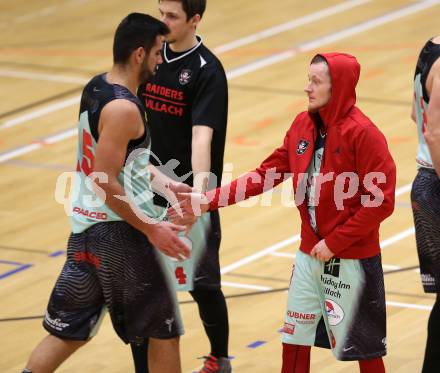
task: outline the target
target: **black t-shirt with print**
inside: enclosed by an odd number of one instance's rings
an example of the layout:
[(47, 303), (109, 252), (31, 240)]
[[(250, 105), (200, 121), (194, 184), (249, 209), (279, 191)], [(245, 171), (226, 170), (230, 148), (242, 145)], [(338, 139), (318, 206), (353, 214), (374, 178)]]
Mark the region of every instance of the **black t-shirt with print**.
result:
[(163, 63), (159, 65), (156, 73), (151, 80), (141, 86), (138, 93), (139, 97), (145, 106), (152, 139), (152, 153), (151, 161), (171, 178), (193, 185), (191, 158), (192, 126), (197, 125), (208, 126), (214, 130), (211, 148), (211, 172), (217, 177), (209, 179), (209, 189), (220, 185), (223, 166), (227, 119), (228, 103), (228, 95), (226, 75), (220, 61), (202, 43), (200, 38), (198, 44), (190, 50), (180, 53), (175, 53), (170, 50), (169, 45), (165, 44), (162, 51)]

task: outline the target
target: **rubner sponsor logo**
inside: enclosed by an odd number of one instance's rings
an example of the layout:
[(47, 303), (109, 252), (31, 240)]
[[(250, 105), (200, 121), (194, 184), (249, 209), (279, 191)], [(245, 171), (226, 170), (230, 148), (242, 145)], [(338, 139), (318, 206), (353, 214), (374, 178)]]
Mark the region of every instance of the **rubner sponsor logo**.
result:
[(301, 324), (311, 324), (315, 323), (316, 315), (312, 313), (302, 313), (288, 310), (286, 315), (294, 319), (295, 319), (296, 323)]
[(306, 320), (315, 319), (316, 315), (315, 314), (307, 313), (302, 313), (288, 310), (287, 313), (288, 316), (297, 319), (304, 319)]

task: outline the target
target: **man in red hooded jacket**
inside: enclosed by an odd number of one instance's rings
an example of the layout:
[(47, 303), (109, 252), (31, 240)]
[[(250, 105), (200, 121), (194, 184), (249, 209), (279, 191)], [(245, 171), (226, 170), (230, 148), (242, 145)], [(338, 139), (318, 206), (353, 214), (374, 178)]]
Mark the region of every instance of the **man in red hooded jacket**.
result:
[(384, 285), (379, 242), (379, 227), (381, 222), (391, 214), (394, 208), (396, 169), (383, 134), (355, 105), (356, 99), (355, 88), (359, 79), (360, 67), (354, 56), (338, 53), (316, 55), (312, 60), (309, 69), (309, 82), (305, 90), (309, 99), (308, 110), (298, 115), (287, 132), (283, 143), (255, 170), (242, 176), (231, 183), (207, 193), (207, 199), (200, 195), (189, 194), (186, 203), (199, 203), (202, 212), (233, 204), (272, 188), (292, 176), (296, 203), (301, 215), (301, 242), (291, 281), (283, 331), (283, 362), (282, 373), (307, 373), (310, 368), (310, 346), (331, 348), (337, 360), (358, 360), (361, 373), (385, 373), (382, 357), (386, 354), (386, 318)]

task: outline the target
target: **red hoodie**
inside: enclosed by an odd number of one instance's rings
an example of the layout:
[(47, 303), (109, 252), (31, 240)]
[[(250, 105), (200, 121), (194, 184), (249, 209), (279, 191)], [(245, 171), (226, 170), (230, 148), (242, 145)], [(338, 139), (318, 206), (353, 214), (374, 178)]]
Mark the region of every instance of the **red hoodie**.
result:
[[(338, 53), (321, 54), (328, 62), (332, 84), (332, 93), (330, 101), (319, 112), (327, 132), (320, 172), (331, 180), (321, 183), (319, 201), (315, 209), (317, 228), (317, 233), (311, 228), (306, 198), (296, 202), (301, 218), (301, 250), (308, 254), (321, 239), (325, 239), (326, 244), (336, 257), (353, 259), (370, 257), (380, 253), (379, 238), (379, 224), (393, 212), (396, 176), (396, 169), (384, 136), (374, 124), (355, 106), (356, 98), (355, 88), (359, 78), (360, 66), (354, 56)], [(278, 148), (255, 170), (236, 179), (232, 183), (208, 192), (211, 210), (236, 203), (251, 196), (258, 195), (285, 180), (286, 174), (291, 173), (296, 197), (305, 192), (300, 186), (307, 177), (306, 173), (314, 152), (314, 146), (317, 134), (317, 127), (312, 114), (306, 111), (298, 115), (287, 132), (282, 145)], [(350, 198), (342, 199), (344, 190), (348, 190), (349, 180), (337, 183), (338, 178), (344, 181), (344, 172), (349, 172), (358, 177), (359, 185)], [(377, 197), (383, 193), (383, 201), (378, 206), (364, 201), (378, 201)], [(367, 178), (375, 175), (370, 172), (378, 172), (384, 174), (384, 179)], [(280, 174), (274, 178), (273, 170)]]

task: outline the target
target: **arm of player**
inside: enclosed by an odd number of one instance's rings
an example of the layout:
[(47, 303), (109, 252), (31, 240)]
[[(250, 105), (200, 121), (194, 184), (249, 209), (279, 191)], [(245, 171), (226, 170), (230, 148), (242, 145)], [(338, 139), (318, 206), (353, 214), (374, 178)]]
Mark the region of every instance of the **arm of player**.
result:
[(180, 259), (182, 256), (188, 257), (190, 253), (186, 246), (181, 242), (176, 233), (184, 230), (184, 228), (167, 222), (157, 222), (150, 218), (136, 207), (133, 201), (130, 201), (118, 179), (119, 174), (124, 165), (127, 146), (130, 140), (138, 138), (143, 135), (144, 127), (137, 107), (132, 103), (126, 100), (114, 100), (105, 106), (101, 113), (99, 125), (99, 139), (97, 144), (93, 170), (95, 175), (99, 173), (107, 177), (103, 179), (94, 178), (96, 194), (103, 196), (107, 205), (124, 220), (146, 235), (152, 244), (167, 255)]
[[(196, 215), (222, 207), (234, 204), (260, 194), (273, 188), (290, 177), (290, 169), (288, 153), (289, 145), (289, 134), (291, 129), (290, 128), (284, 139), (283, 144), (264, 160), (258, 168), (241, 176), (228, 184), (210, 191), (205, 194), (197, 193), (183, 193), (180, 205), (186, 208), (189, 204)], [(168, 213), (174, 214), (173, 208)]]
[(193, 191), (193, 188), (184, 183), (175, 181), (157, 169), (154, 165), (150, 164), (148, 167), (151, 175), (151, 184), (155, 192), (166, 198), (171, 205), (176, 207), (176, 213), (168, 217), (173, 223), (186, 226), (188, 232), (196, 220), (196, 217), (193, 212), (189, 207), (185, 209), (179, 207), (179, 193), (189, 193)]
[(201, 125), (194, 125), (192, 131), (192, 148), (191, 159), (193, 175), (193, 181), (194, 191), (199, 193), (179, 193), (180, 204), (169, 210), (168, 215), (172, 221), (177, 222), (190, 210), (194, 217), (199, 216), (203, 213), (207, 212), (209, 208), (209, 204), (203, 207), (203, 202), (207, 200), (202, 200), (207, 189), (210, 176), (211, 164), (211, 147), (213, 132), (213, 128)]
[(211, 166), (211, 144), (214, 130), (210, 127), (202, 125), (194, 125), (192, 128), (192, 149), (191, 160), (193, 175), (193, 184), (195, 191), (202, 193), (206, 192), (210, 176)]
[(426, 130), (424, 134), (427, 143), (430, 150), (432, 161), (438, 176), (440, 177), (440, 64), (439, 64), (435, 74), (433, 80), (428, 108), (427, 113), (427, 123)]
[(195, 191), (190, 186), (184, 183), (175, 181), (157, 169), (153, 164), (147, 165), (151, 175), (151, 183), (153, 190), (159, 193), (169, 200), (173, 205), (177, 200), (177, 193), (190, 192)]

